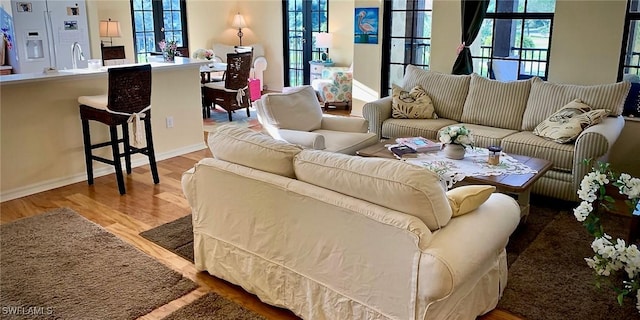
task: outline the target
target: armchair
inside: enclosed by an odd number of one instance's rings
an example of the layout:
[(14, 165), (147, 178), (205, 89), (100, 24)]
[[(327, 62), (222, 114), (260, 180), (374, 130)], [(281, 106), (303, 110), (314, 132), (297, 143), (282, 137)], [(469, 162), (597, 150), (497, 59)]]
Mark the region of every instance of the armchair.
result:
[(322, 72), (322, 78), (313, 80), (311, 84), (314, 89), (318, 94), (322, 101), (325, 109), (332, 105), (345, 105), (347, 110), (351, 110), (352, 94), (352, 83), (353, 81), (352, 68), (338, 67), (325, 67)]
[[(264, 48), (258, 44), (253, 45), (245, 46), (241, 48), (253, 48), (253, 58), (249, 77), (252, 78), (259, 79), (263, 90), (265, 89), (264, 76), (263, 74), (267, 67), (267, 61), (265, 57)], [(236, 53), (237, 51), (235, 46), (222, 44), (213, 44), (213, 50), (215, 54), (214, 61), (221, 62), (226, 62), (226, 58), (228, 53)]]
[(260, 100), (256, 100), (257, 117), (262, 126), (273, 138), (299, 145), (305, 148), (321, 150), (354, 155), (356, 151), (378, 142), (377, 135), (368, 132), (368, 121), (362, 118), (324, 115), (317, 99), (316, 94), (311, 86), (303, 86), (294, 88), (286, 93), (270, 93), (262, 96)]

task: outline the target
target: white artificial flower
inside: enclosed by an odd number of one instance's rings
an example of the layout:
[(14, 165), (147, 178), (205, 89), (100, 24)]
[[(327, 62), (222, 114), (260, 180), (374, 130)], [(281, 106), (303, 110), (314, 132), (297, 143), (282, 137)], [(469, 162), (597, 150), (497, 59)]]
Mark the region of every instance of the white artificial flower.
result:
[(445, 144), (448, 144), (452, 142), (451, 138), (452, 137), (447, 134), (445, 135), (441, 135), (439, 140), (441, 140), (439, 141)]

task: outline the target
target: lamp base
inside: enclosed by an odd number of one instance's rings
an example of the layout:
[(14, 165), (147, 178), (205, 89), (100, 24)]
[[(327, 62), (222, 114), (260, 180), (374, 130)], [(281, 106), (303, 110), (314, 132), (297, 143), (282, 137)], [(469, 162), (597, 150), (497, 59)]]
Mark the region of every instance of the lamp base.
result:
[(237, 35), (238, 35), (239, 39), (240, 43), (239, 41), (239, 46), (242, 46), (242, 41), (243, 33), (241, 28), (239, 28), (238, 31)]

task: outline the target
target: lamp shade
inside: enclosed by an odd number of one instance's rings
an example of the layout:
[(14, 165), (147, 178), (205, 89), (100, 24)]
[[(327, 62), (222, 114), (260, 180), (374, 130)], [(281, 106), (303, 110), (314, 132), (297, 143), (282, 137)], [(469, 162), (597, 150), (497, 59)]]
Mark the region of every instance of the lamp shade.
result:
[(316, 36), (316, 45), (315, 43), (316, 48), (331, 48), (332, 46), (332, 34), (328, 33), (317, 33)]
[(100, 37), (119, 37), (121, 36), (120, 31), (120, 26), (118, 21), (111, 21), (111, 19), (107, 20), (104, 20), (100, 21), (99, 26), (99, 31)]
[(240, 13), (237, 13), (234, 17), (232, 24), (232, 27), (240, 29), (246, 27), (246, 23), (243, 17)]

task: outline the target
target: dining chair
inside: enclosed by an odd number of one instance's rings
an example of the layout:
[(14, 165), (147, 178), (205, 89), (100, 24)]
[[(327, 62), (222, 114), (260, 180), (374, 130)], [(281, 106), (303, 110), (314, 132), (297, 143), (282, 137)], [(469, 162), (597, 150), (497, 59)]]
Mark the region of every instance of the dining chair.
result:
[(227, 53), (227, 67), (224, 81), (205, 83), (203, 87), (204, 103), (205, 107), (215, 107), (216, 103), (228, 112), (228, 119), (232, 122), (232, 113), (239, 109), (246, 108), (247, 116), (250, 117), (250, 105), (248, 89), (248, 83), (252, 60), (252, 52), (246, 52), (242, 53)]

